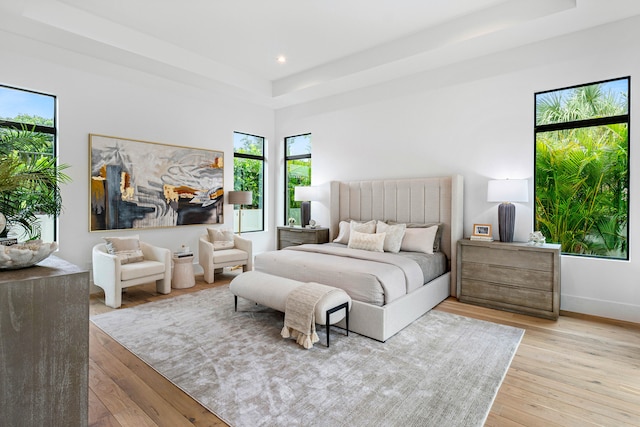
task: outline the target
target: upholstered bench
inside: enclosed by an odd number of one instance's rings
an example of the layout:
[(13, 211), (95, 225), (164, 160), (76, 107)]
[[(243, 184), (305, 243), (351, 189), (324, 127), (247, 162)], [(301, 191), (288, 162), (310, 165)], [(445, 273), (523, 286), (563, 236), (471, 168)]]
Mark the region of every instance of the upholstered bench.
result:
[[(238, 296), (281, 312), (285, 312), (287, 296), (295, 288), (303, 284), (302, 282), (257, 271), (248, 271), (240, 274), (231, 281), (229, 288), (234, 296), (234, 307), (237, 312)], [(316, 304), (315, 311), (315, 319), (317, 324), (326, 325), (327, 347), (329, 347), (329, 336), (330, 326), (345, 318), (347, 337), (349, 330), (349, 311), (351, 307), (351, 299), (347, 293), (334, 287), (336, 291), (329, 293)]]

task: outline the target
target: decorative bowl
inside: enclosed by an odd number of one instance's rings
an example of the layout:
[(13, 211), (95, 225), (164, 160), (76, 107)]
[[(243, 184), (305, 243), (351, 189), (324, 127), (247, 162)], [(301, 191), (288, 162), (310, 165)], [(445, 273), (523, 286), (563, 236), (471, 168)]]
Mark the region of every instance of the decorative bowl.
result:
[(56, 250), (58, 246), (56, 242), (44, 243), (39, 240), (35, 240), (20, 244), (16, 244), (9, 246), (0, 245), (0, 270), (8, 270), (26, 268), (32, 266), (45, 259), (49, 256)]

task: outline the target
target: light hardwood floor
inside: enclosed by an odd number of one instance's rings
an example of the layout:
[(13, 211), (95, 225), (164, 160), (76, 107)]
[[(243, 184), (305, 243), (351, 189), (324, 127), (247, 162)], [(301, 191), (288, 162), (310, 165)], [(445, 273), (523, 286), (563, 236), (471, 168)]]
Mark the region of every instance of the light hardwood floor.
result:
[[(464, 304), (450, 297), (434, 309), (502, 324), (523, 328), (526, 332), (492, 407), (485, 426), (640, 426), (640, 325), (563, 313), (557, 322)], [(222, 426), (227, 425), (92, 324), (90, 325), (89, 426)], [(202, 281), (202, 276), (196, 278), (196, 287), (183, 290), (174, 290), (168, 295), (156, 295), (154, 284), (129, 288), (123, 296), (123, 308), (212, 287)], [(111, 310), (103, 305), (102, 295), (91, 297), (91, 315)], [(227, 284), (238, 272), (231, 272), (216, 276), (215, 286)]]

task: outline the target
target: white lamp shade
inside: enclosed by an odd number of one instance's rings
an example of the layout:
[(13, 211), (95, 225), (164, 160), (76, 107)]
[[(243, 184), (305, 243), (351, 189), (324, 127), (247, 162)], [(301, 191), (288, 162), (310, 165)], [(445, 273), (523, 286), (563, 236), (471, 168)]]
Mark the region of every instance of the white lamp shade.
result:
[(528, 202), (528, 181), (519, 179), (505, 179), (501, 180), (491, 180), (488, 183), (487, 198), (487, 202)]
[(252, 191), (228, 191), (228, 203), (235, 205), (242, 205), (251, 204), (252, 200)]
[(318, 200), (319, 187), (309, 186), (307, 187), (294, 187), (294, 201), (313, 201)]

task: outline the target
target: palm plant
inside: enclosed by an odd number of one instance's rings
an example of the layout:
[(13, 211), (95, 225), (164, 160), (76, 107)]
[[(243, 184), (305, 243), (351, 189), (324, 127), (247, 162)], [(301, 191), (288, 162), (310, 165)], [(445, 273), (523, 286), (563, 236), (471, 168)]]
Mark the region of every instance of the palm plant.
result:
[(6, 237), (9, 228), (19, 227), (26, 233), (29, 239), (36, 239), (40, 237), (40, 227), (36, 215), (60, 215), (62, 208), (59, 185), (67, 182), (71, 179), (62, 172), (69, 165), (58, 165), (55, 157), (43, 154), (51, 144), (50, 137), (44, 134), (32, 131), (24, 127), (20, 129), (0, 128), (0, 212), (6, 216), (7, 228), (1, 232), (0, 237)]

